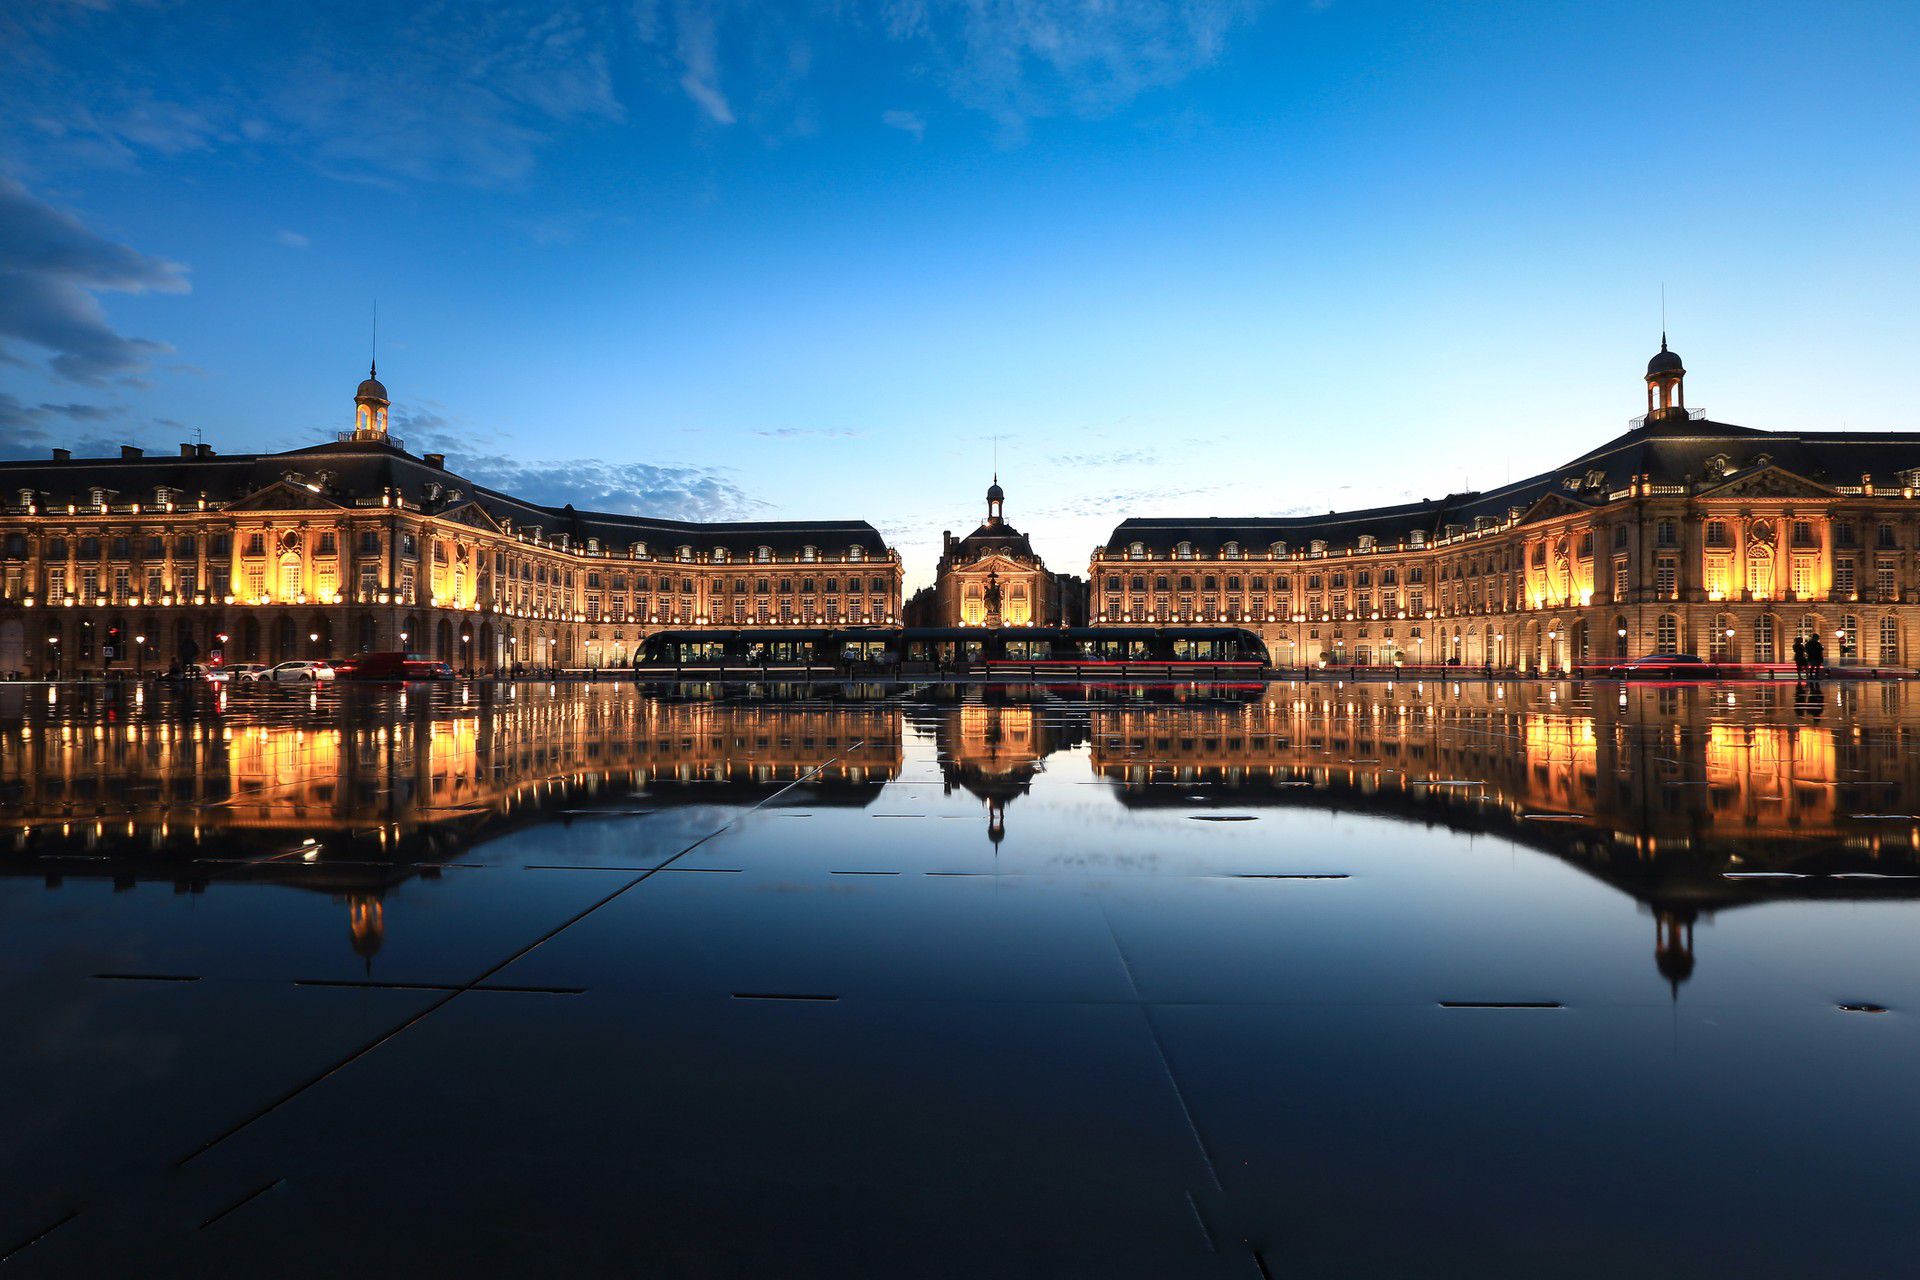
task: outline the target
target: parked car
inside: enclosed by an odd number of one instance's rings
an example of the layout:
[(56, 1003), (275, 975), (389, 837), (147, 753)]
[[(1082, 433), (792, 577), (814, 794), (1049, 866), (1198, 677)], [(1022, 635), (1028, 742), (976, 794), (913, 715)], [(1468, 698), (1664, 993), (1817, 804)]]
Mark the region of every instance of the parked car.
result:
[(1611, 678), (1631, 680), (1666, 680), (1709, 679), (1717, 675), (1718, 669), (1697, 655), (1682, 653), (1657, 653), (1630, 660), (1608, 668), (1607, 675)]
[(264, 678), (274, 683), (316, 682), (333, 680), (336, 676), (332, 665), (325, 661), (295, 660), (281, 663), (267, 670)]
[(264, 664), (254, 663), (236, 663), (223, 666), (215, 669), (225, 672), (228, 682), (233, 685), (256, 683), (265, 679), (268, 669)]
[(354, 680), (381, 681), (447, 680), (455, 678), (451, 664), (416, 653), (392, 651), (362, 654), (341, 664), (338, 674), (343, 678)]

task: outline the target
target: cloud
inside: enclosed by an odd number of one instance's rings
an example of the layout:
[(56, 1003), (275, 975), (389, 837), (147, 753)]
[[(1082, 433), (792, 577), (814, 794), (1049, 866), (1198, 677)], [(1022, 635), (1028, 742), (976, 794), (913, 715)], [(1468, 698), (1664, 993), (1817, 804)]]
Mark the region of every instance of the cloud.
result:
[(304, 250), (310, 247), (311, 243), (309, 237), (294, 231), (283, 229), (275, 233), (275, 241), (285, 247), (297, 250)]
[(681, 0), (676, 6), (676, 54), (683, 69), (679, 82), (680, 87), (716, 124), (730, 125), (736, 121), (731, 106), (718, 86), (718, 17), (715, 6), (694, 0)]
[(1092, 468), (1155, 463), (1160, 459), (1156, 451), (1147, 449), (1134, 449), (1100, 454), (1068, 454), (1051, 456), (1049, 461), (1057, 465), (1078, 470)]
[(828, 439), (848, 439), (861, 437), (863, 433), (857, 430), (846, 428), (805, 428), (786, 427), (756, 430), (751, 433), (760, 437), (775, 439), (821, 438)]
[(903, 110), (887, 110), (882, 113), (882, 122), (887, 126), (910, 134), (916, 143), (923, 140), (926, 127), (924, 119), (915, 112)]
[(496, 454), (448, 454), (448, 469), (525, 501), (548, 506), (574, 505), (579, 510), (635, 514), (657, 518), (701, 521), (749, 519), (771, 505), (750, 497), (719, 469), (591, 460), (527, 460)]
[(1029, 118), (1068, 114), (1089, 117), (1107, 114), (1145, 92), (1174, 85), (1217, 58), (1229, 33), (1259, 13), (1264, 0), (886, 0), (881, 9), (883, 26), (892, 39), (923, 46), (948, 92), (963, 105), (989, 115), (1017, 134)]
[(16, 364), (21, 358), (5, 348), (6, 339), (52, 352), (48, 365), (57, 376), (73, 382), (96, 384), (144, 371), (154, 356), (172, 350), (162, 343), (120, 335), (107, 321), (95, 293), (187, 292), (189, 288), (185, 266), (147, 255), (90, 231), (80, 220), (37, 199), (16, 180), (0, 176), (0, 352)]
[(91, 436), (76, 441), (63, 434), (57, 436), (48, 426), (57, 420), (77, 424), (103, 422), (121, 415), (124, 411), (118, 407), (79, 403), (52, 403), (28, 404), (9, 394), (0, 391), (0, 453), (16, 454), (40, 450), (55, 442), (87, 451)]

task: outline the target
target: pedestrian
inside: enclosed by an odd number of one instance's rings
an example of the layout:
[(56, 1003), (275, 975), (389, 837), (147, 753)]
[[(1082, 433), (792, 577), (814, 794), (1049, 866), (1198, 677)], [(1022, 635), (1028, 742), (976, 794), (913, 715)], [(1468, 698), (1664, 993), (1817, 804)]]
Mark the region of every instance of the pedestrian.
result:
[(1805, 658), (1809, 674), (1816, 679), (1824, 673), (1825, 665), (1824, 646), (1817, 635), (1808, 637), (1805, 648)]
[(1804, 638), (1796, 637), (1792, 646), (1792, 653), (1797, 679), (1804, 677), (1807, 665), (1807, 646)]

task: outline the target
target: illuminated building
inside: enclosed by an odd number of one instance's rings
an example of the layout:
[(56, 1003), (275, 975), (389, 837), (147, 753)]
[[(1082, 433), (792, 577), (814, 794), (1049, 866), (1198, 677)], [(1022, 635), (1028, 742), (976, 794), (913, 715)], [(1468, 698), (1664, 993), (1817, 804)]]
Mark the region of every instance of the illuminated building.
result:
[(371, 370), (355, 394), (355, 428), (326, 443), (282, 453), (222, 456), (204, 444), (181, 444), (179, 457), (149, 457), (129, 446), (115, 459), (76, 459), (56, 448), (50, 461), (0, 462), (0, 672), (60, 673), (160, 667), (223, 655), (227, 660), (271, 662), (385, 650), (422, 651), (465, 669), (622, 665), (654, 630), (899, 622), (902, 577), (899, 558), (867, 521), (695, 523), (540, 506), (479, 485), (447, 470), (443, 454), (412, 455), (388, 431), (389, 394)]
[(1819, 636), (1828, 662), (1902, 666), (1920, 599), (1920, 433), (1770, 432), (1712, 421), (1684, 404), (1685, 367), (1663, 340), (1645, 375), (1648, 410), (1626, 433), (1557, 469), (1490, 490), (1389, 507), (1304, 517), (1125, 520), (1093, 555), (1089, 607), (1094, 625), (1214, 621), (1257, 629), (1280, 665), (1438, 663), (1549, 671), (1659, 652), (1690, 652), (1715, 661), (1789, 662), (1793, 639)]
[(986, 494), (986, 513), (982, 524), (962, 538), (945, 531), (934, 585), (917, 593), (908, 605), (908, 624), (927, 627), (1012, 627), (1081, 625), (1084, 617), (1084, 582), (1075, 576), (1050, 573), (1024, 533), (1007, 523), (1004, 514), (1005, 495), (996, 475)]

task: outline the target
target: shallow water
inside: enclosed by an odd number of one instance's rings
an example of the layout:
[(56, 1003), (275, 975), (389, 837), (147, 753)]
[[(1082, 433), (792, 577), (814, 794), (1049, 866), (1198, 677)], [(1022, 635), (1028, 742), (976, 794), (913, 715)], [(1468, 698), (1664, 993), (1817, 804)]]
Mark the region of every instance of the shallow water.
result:
[(235, 694), (0, 686), (0, 991), (11, 1030), (0, 1063), (14, 1121), (0, 1130), (0, 1251), (19, 1274), (335, 1274), (523, 1270), (738, 1276), (1881, 1275), (1909, 1267), (1920, 944), (1920, 692), (1902, 685), (1627, 687), (1610, 684), (1311, 684), (1252, 689), (850, 685), (655, 688), (571, 684)]

